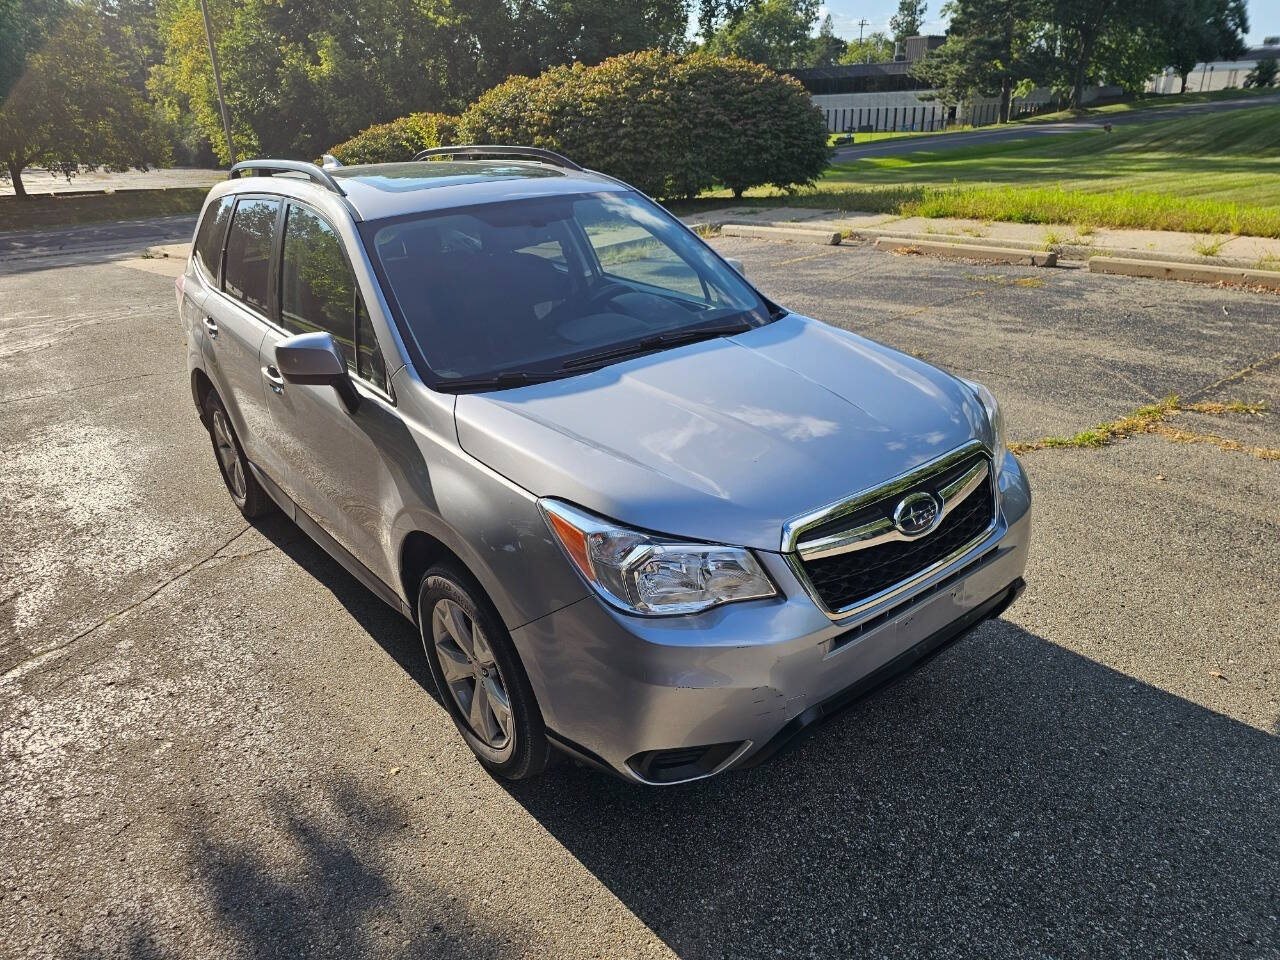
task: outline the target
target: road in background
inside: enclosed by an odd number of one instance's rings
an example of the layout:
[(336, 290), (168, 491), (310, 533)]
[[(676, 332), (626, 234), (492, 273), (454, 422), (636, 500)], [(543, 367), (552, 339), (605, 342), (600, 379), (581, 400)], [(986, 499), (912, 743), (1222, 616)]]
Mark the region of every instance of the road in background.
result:
[[(169, 262), (84, 252), (74, 266), (46, 258), (0, 277), (0, 570), (0, 954), (16, 957), (673, 957), (693, 958), (1163, 956), (1280, 957), (1280, 696), (1275, 585), (1280, 575), (1280, 462), (1143, 435), (1102, 450), (1044, 450), (1024, 458), (1035, 490), (1035, 533), (1024, 598), (933, 662), (764, 767), (681, 788), (640, 789), (572, 765), (518, 787), (498, 784), (479, 769), (434, 698), (415, 631), (279, 516), (251, 526), (231, 507), (191, 401)], [(1243, 291), (892, 256), (861, 245), (822, 248), (723, 238), (713, 242), (778, 301), (990, 384), (1004, 401), (1012, 440), (1071, 433), (1174, 391), (1188, 398), (1261, 400), (1280, 397), (1280, 300)], [(1280, 414), (1249, 418), (1179, 417), (1179, 428), (1280, 448)]]

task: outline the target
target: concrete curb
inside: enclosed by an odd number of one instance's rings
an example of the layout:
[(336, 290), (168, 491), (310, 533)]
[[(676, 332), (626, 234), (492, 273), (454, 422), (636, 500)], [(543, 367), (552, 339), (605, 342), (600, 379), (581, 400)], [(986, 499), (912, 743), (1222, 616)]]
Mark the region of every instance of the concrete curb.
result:
[(824, 245), (838, 245), (842, 239), (839, 231), (797, 227), (786, 227), (751, 224), (730, 224), (721, 225), (721, 235), (812, 243)]
[(995, 263), (1016, 264), (1051, 267), (1057, 264), (1057, 254), (1051, 251), (943, 242), (932, 240), (906, 240), (882, 235), (875, 240), (875, 248), (884, 250), (909, 249), (923, 254)]
[(1115, 257), (1146, 261), (1213, 267), (1245, 269), (1255, 269), (1256, 258), (1211, 257), (1195, 254), (1185, 254), (1167, 253), (1129, 248), (1111, 247), (1093, 247), (1087, 257)]
[(1105, 256), (1091, 258), (1088, 263), (1089, 271), (1093, 273), (1206, 283), (1223, 283), (1235, 285), (1258, 286), (1280, 291), (1280, 272), (1212, 266), (1203, 266)]

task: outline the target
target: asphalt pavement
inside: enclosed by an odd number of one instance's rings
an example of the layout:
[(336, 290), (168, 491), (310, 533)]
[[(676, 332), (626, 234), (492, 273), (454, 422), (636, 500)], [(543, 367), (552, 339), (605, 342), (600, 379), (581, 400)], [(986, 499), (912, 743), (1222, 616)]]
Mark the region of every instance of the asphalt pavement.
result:
[[(0, 266), (0, 785), (0, 956), (9, 957), (1083, 957), (1280, 957), (1280, 505), (1280, 462), (1151, 434), (1099, 450), (1051, 449), (1025, 455), (1037, 499), (1027, 591), (1013, 609), (767, 766), (677, 789), (641, 789), (570, 764), (514, 788), (491, 780), (473, 761), (434, 697), (414, 630), (283, 519), (247, 525), (229, 502), (190, 399), (169, 263), (69, 248)], [(1003, 398), (1012, 440), (1073, 432), (1172, 392), (1201, 400), (1280, 400), (1280, 298), (1237, 290), (890, 255), (860, 244), (823, 248), (724, 238), (715, 242), (776, 300), (988, 383)], [(1280, 449), (1280, 411), (1260, 416), (1180, 416), (1183, 431)]]
[(1255, 96), (1196, 104), (1188, 104), (1096, 116), (1060, 122), (1024, 123), (984, 128), (968, 132), (946, 133), (854, 145), (837, 149), (833, 156), (835, 163), (868, 157), (898, 156), (912, 153), (982, 145), (1017, 140), (1032, 140), (1044, 137), (1099, 129), (1106, 123), (1116, 126), (1156, 122), (1188, 115), (1242, 109), (1280, 102), (1280, 98), (1269, 96), (1261, 99)]

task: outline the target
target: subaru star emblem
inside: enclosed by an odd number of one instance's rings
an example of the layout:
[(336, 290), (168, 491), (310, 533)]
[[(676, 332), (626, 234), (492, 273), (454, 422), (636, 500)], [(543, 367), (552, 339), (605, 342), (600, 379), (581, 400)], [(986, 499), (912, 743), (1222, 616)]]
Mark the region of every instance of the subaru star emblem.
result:
[(931, 493), (917, 492), (902, 499), (897, 505), (893, 514), (894, 526), (906, 537), (917, 537), (929, 532), (936, 526), (941, 514), (939, 503)]

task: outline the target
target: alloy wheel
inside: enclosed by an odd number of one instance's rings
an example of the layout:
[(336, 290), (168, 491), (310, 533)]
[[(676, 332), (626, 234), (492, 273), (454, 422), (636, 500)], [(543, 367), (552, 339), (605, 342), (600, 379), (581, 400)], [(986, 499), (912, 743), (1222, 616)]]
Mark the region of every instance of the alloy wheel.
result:
[(213, 411), (212, 420), (215, 450), (225, 478), (233, 496), (239, 501), (244, 501), (247, 495), (247, 485), (244, 470), (230, 425), (224, 412), (220, 409)]
[(514, 732), (509, 696), (492, 651), (482, 629), (459, 604), (449, 599), (440, 599), (434, 606), (432, 614), (432, 637), (440, 668), (449, 692), (473, 734), (493, 750), (504, 750), (512, 743)]

